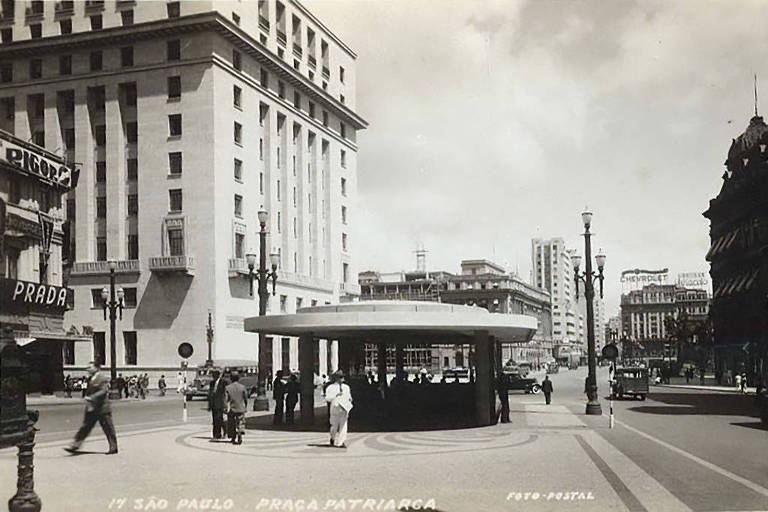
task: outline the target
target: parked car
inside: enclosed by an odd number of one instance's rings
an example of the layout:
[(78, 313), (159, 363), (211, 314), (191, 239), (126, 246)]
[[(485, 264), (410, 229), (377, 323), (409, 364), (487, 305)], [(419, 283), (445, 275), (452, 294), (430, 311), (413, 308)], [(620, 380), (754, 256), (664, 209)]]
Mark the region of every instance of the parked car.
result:
[(548, 374), (555, 374), (559, 373), (559, 366), (557, 363), (553, 363), (548, 366), (546, 372)]
[(614, 392), (620, 399), (627, 395), (632, 395), (644, 401), (649, 391), (648, 374), (648, 369), (637, 367), (627, 367), (623, 368), (617, 368), (614, 375)]
[(526, 393), (531, 393), (536, 394), (540, 392), (541, 388), (536, 378), (530, 378), (524, 377), (519, 373), (505, 372), (504, 375), (507, 379), (508, 385), (508, 390), (522, 390)]

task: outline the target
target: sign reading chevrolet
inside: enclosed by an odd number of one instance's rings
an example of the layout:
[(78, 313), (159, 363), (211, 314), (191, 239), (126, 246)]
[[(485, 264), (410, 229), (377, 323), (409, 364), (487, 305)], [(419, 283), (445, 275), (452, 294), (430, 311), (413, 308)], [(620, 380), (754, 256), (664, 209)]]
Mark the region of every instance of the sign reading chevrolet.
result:
[(78, 174), (76, 170), (67, 166), (62, 159), (33, 144), (27, 143), (10, 135), (6, 132), (0, 130), (0, 161), (4, 162), (21, 172), (35, 177), (44, 183), (69, 190), (76, 186)]

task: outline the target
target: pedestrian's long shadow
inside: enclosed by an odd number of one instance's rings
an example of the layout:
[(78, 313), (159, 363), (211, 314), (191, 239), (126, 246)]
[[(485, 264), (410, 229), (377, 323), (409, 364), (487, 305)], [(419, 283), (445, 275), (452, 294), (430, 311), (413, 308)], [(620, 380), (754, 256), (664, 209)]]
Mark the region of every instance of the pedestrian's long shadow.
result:
[(673, 393), (661, 392), (649, 394), (649, 400), (662, 403), (667, 405), (645, 405), (630, 407), (629, 410), (642, 413), (664, 415), (706, 415), (759, 417), (759, 410), (754, 396), (717, 393)]

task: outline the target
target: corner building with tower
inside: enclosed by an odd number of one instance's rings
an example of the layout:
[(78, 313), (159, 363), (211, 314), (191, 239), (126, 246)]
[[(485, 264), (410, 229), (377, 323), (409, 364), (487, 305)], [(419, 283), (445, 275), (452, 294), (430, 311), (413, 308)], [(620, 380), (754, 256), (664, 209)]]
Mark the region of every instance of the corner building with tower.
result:
[[(276, 293), (269, 301), (268, 313), (293, 313), (300, 307), (344, 301), (360, 294), (351, 252), (356, 190), (357, 132), (367, 124), (355, 111), (355, 53), (297, 1), (57, 1), (3, 1), (0, 19), (0, 129), (61, 155), (80, 169), (80, 187), (64, 195), (64, 209), (69, 226), (63, 284), (75, 292), (64, 322), (88, 338), (64, 354), (64, 371), (75, 373), (93, 359), (109, 365), (108, 322), (103, 319), (101, 289), (109, 283), (109, 261), (116, 261), (117, 285), (124, 289), (124, 312), (117, 324), (117, 368), (124, 373), (149, 372), (152, 379), (179, 369), (178, 344), (187, 341), (194, 346), (191, 366), (207, 360), (206, 325), (211, 311), (214, 334), (213, 358), (257, 359), (258, 336), (244, 332), (243, 319), (258, 313), (258, 297), (250, 294), (246, 253), (259, 253), (259, 209), (269, 212), (267, 252), (278, 252), (280, 261)], [(296, 338), (273, 337), (267, 364), (269, 371), (298, 368), (298, 346)], [(327, 370), (326, 344), (321, 342), (315, 353), (317, 370)]]

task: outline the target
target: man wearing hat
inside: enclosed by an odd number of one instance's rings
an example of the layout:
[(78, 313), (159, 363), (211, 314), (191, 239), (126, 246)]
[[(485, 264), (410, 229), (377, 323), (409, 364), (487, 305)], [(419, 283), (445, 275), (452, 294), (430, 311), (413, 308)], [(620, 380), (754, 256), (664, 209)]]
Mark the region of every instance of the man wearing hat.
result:
[(325, 395), (325, 399), (330, 405), (330, 445), (341, 448), (346, 448), (346, 444), (348, 415), (353, 406), (350, 387), (344, 383), (344, 375), (340, 370), (333, 374), (333, 383), (326, 388)]

